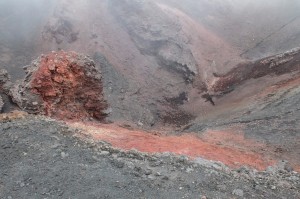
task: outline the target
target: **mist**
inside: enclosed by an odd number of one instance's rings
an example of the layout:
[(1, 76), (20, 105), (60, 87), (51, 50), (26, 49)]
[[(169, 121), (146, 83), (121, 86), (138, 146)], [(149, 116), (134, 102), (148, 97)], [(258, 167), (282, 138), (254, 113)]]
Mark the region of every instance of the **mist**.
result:
[[(188, 18), (209, 31), (238, 51), (240, 56), (247, 59), (254, 60), (267, 56), (285, 51), (298, 46), (300, 29), (299, 11), (300, 7), (299, 1), (271, 0), (260, 1), (242, 0), (211, 1), (205, 0), (195, 1), (191, 0), (183, 1), (174, 0), (136, 1), (115, 0), (96, 2), (85, 0), (73, 2), (66, 0), (60, 1), (32, 0), (28, 1), (12, 0), (0, 0), (0, 23), (0, 65), (10, 71), (14, 79), (21, 78), (23, 74), (21, 67), (29, 63), (32, 59), (40, 54), (59, 49), (66, 50), (72, 50), (93, 55), (100, 50), (107, 56), (114, 56), (119, 53), (112, 49), (120, 49), (120, 45), (127, 45), (123, 37), (135, 37), (133, 34), (140, 24), (155, 26), (165, 31), (165, 37), (179, 30), (162, 28), (168, 24), (166, 16), (158, 14), (163, 12), (157, 5), (165, 5), (172, 9), (176, 9), (185, 14)], [(143, 14), (149, 21), (139, 21), (136, 26), (127, 20), (142, 10), (146, 10)], [(116, 38), (120, 37), (119, 44), (107, 37), (113, 33)], [(127, 8), (128, 10), (120, 16), (120, 10)], [(194, 34), (193, 30), (187, 30), (191, 33), (202, 37), (199, 32)], [(134, 47), (147, 44), (139, 44), (135, 40)], [(159, 16), (155, 22), (150, 20), (155, 16)], [(62, 27), (63, 23), (68, 23), (69, 27)], [(66, 35), (59, 33), (59, 31), (67, 31)], [(73, 39), (77, 40), (73, 42), (64, 41)], [(122, 35), (115, 32), (124, 31)]]
[(1, 0), (0, 4), (0, 66), (6, 69), (11, 72), (13, 78), (21, 78), (24, 74), (21, 68), (25, 65), (31, 62), (31, 61), (35, 55), (39, 54), (38, 49), (37, 42), (40, 36), (40, 31), (43, 25), (46, 21), (55, 5), (55, 1), (47, 1), (31, 0), (27, 1), (13, 0), (11, 1)]

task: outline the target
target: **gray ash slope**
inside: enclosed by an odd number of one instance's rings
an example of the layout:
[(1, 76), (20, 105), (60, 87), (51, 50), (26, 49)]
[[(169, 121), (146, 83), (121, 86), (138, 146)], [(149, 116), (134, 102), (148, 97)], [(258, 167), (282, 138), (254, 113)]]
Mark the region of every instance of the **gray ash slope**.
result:
[(0, 129), (1, 136), (0, 143), (0, 198), (199, 198), (203, 197), (210, 198), (300, 198), (300, 181), (299, 174), (287, 170), (284, 165), (271, 169), (267, 172), (260, 172), (243, 168), (236, 170), (230, 170), (222, 164), (207, 161), (200, 159), (191, 163), (186, 157), (176, 157), (167, 153), (159, 155), (148, 155), (133, 151), (126, 153), (113, 148), (104, 143), (94, 143), (87, 138), (83, 141), (77, 137), (81, 132), (67, 127), (62, 123), (39, 116), (26, 116), (26, 119), (19, 119), (1, 122)]

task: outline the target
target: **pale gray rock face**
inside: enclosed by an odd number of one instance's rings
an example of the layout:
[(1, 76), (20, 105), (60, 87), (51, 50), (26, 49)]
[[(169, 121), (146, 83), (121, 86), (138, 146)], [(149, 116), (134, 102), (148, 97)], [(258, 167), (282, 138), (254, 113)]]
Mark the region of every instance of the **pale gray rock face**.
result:
[(1, 96), (0, 97), (0, 113), (2, 110), (2, 108), (4, 104)]
[(3, 69), (0, 68), (0, 91), (4, 92), (7, 91), (7, 87), (10, 80), (10, 78), (7, 71)]
[(2, 111), (4, 104), (4, 100), (3, 100), (1, 95), (3, 95), (7, 94), (8, 91), (11, 84), (9, 75), (8, 74), (6, 70), (2, 69), (0, 69), (0, 112)]
[(13, 102), (17, 104), (21, 109), (26, 111), (30, 113), (42, 113), (42, 100), (39, 95), (34, 95), (34, 94), (30, 92), (30, 81), (31, 76), (38, 68), (38, 64), (40, 59), (39, 58), (35, 60), (29, 65), (22, 68), (26, 71), (26, 77), (22, 80), (24, 81), (18, 81), (11, 87), (9, 91), (9, 95), (11, 96)]

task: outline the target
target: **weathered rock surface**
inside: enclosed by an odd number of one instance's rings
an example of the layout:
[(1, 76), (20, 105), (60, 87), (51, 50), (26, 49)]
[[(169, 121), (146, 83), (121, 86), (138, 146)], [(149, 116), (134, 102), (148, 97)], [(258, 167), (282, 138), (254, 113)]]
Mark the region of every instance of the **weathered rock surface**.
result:
[(272, 56), (252, 62), (247, 63), (238, 65), (238, 66), (227, 73), (227, 74), (220, 76), (216, 74), (218, 79), (213, 86), (213, 91), (227, 91), (231, 89), (235, 86), (239, 85), (252, 78), (255, 79), (269, 75), (276, 75), (276, 76), (289, 73), (300, 71), (300, 60), (299, 62), (300, 54), (300, 48), (295, 48), (288, 51)]
[(1, 96), (0, 97), (0, 113), (2, 110), (2, 106), (3, 108), (4, 103)]
[(8, 91), (11, 84), (9, 75), (8, 74), (6, 70), (2, 69), (0, 69), (0, 112), (1, 112), (4, 105), (4, 100), (3, 100), (1, 95), (7, 94)]
[(71, 43), (75, 42), (78, 38), (78, 36), (79, 32), (73, 30), (74, 28), (72, 24), (68, 21), (58, 17), (52, 19), (45, 25), (44, 30), (42, 34), (43, 39), (50, 42), (55, 41), (56, 44), (60, 44), (64, 42)]
[(31, 65), (24, 67), (26, 71), (26, 76), (24, 80), (13, 87), (10, 92), (13, 100), (22, 109), (30, 113), (39, 113), (61, 119), (84, 119), (93, 118), (101, 121), (105, 116), (104, 110), (106, 109), (107, 105), (102, 93), (102, 77), (100, 71), (95, 68), (95, 64), (89, 57), (73, 52), (66, 52), (60, 51), (58, 52), (53, 52), (47, 55), (43, 55), (39, 58), (33, 61)]
[[(192, 83), (195, 79), (208, 83), (211, 79), (211, 71), (216, 69), (224, 71), (228, 64), (232, 66), (236, 64), (235, 60), (239, 60), (237, 49), (232, 48), (229, 44), (216, 34), (203, 27), (202, 23), (198, 23), (195, 19), (176, 7), (171, 6), (167, 3), (158, 1), (148, 1), (140, 2), (136, 0), (131, 1), (117, 0), (111, 1), (111, 9), (115, 16), (121, 23), (130, 35), (140, 53), (143, 55), (151, 56), (161, 68), (167, 71), (179, 76), (187, 83)], [(231, 60), (225, 63), (224, 59)]]
[(6, 70), (2, 69), (0, 69), (0, 92), (7, 92), (9, 88), (10, 82), (10, 78)]

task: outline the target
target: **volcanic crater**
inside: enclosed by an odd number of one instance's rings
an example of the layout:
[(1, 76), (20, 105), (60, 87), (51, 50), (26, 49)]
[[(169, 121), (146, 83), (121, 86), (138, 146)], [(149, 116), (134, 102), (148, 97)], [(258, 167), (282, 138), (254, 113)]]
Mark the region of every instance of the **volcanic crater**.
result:
[[(80, 141), (68, 140), (80, 152), (80, 142), (86, 142), (109, 157), (115, 167), (122, 169), (126, 164), (119, 161), (121, 157), (142, 157), (150, 161), (159, 154), (185, 158), (182, 162), (209, 162), (223, 171), (248, 169), (254, 172), (266, 172), (276, 168), (283, 172), (297, 174), (300, 170), (300, 50), (299, 46), (300, 20), (296, 3), (283, 3), (261, 5), (245, 0), (240, 2), (230, 1), (187, 0), (183, 2), (174, 0), (117, 0), (87, 1), (55, 0), (42, 5), (36, 2), (37, 17), (34, 21), (30, 16), (31, 8), (24, 5), (23, 15), (29, 16), (31, 23), (30, 27), (11, 26), (15, 20), (21, 18), (18, 8), (11, 16), (0, 19), (0, 25), (5, 30), (15, 32), (15, 37), (20, 38), (18, 43), (10, 34), (0, 31), (0, 87), (0, 122), (9, 144), (0, 145), (5, 150), (11, 150), (19, 138), (11, 134), (11, 124), (31, 131), (28, 136), (39, 132), (33, 127), (28, 127), (27, 123), (40, 123), (61, 130), (66, 137), (74, 136)], [(260, 5), (263, 9), (258, 13), (277, 13), (282, 10), (291, 11), (277, 14), (278, 23), (273, 23), (255, 12)], [(139, 177), (143, 167), (133, 167), (135, 177)], [(235, 190), (229, 194), (243, 198), (243, 192)], [(144, 175), (149, 181), (154, 175), (146, 169)], [(269, 197), (276, 196), (277, 188), (272, 186)], [(61, 160), (69, 158), (67, 153), (60, 151)], [(53, 135), (51, 139), (61, 141), (60, 135)], [(89, 162), (97, 161), (94, 154)], [(100, 143), (101, 149), (96, 148), (95, 143)], [(295, 188), (286, 186), (283, 191)], [(0, 177), (0, 193), (3, 186)], [(8, 1), (5, 6), (14, 6)], [(293, 196), (300, 196), (296, 190)], [(162, 175), (157, 171), (156, 177)], [(169, 179), (164, 176), (162, 181)]]

